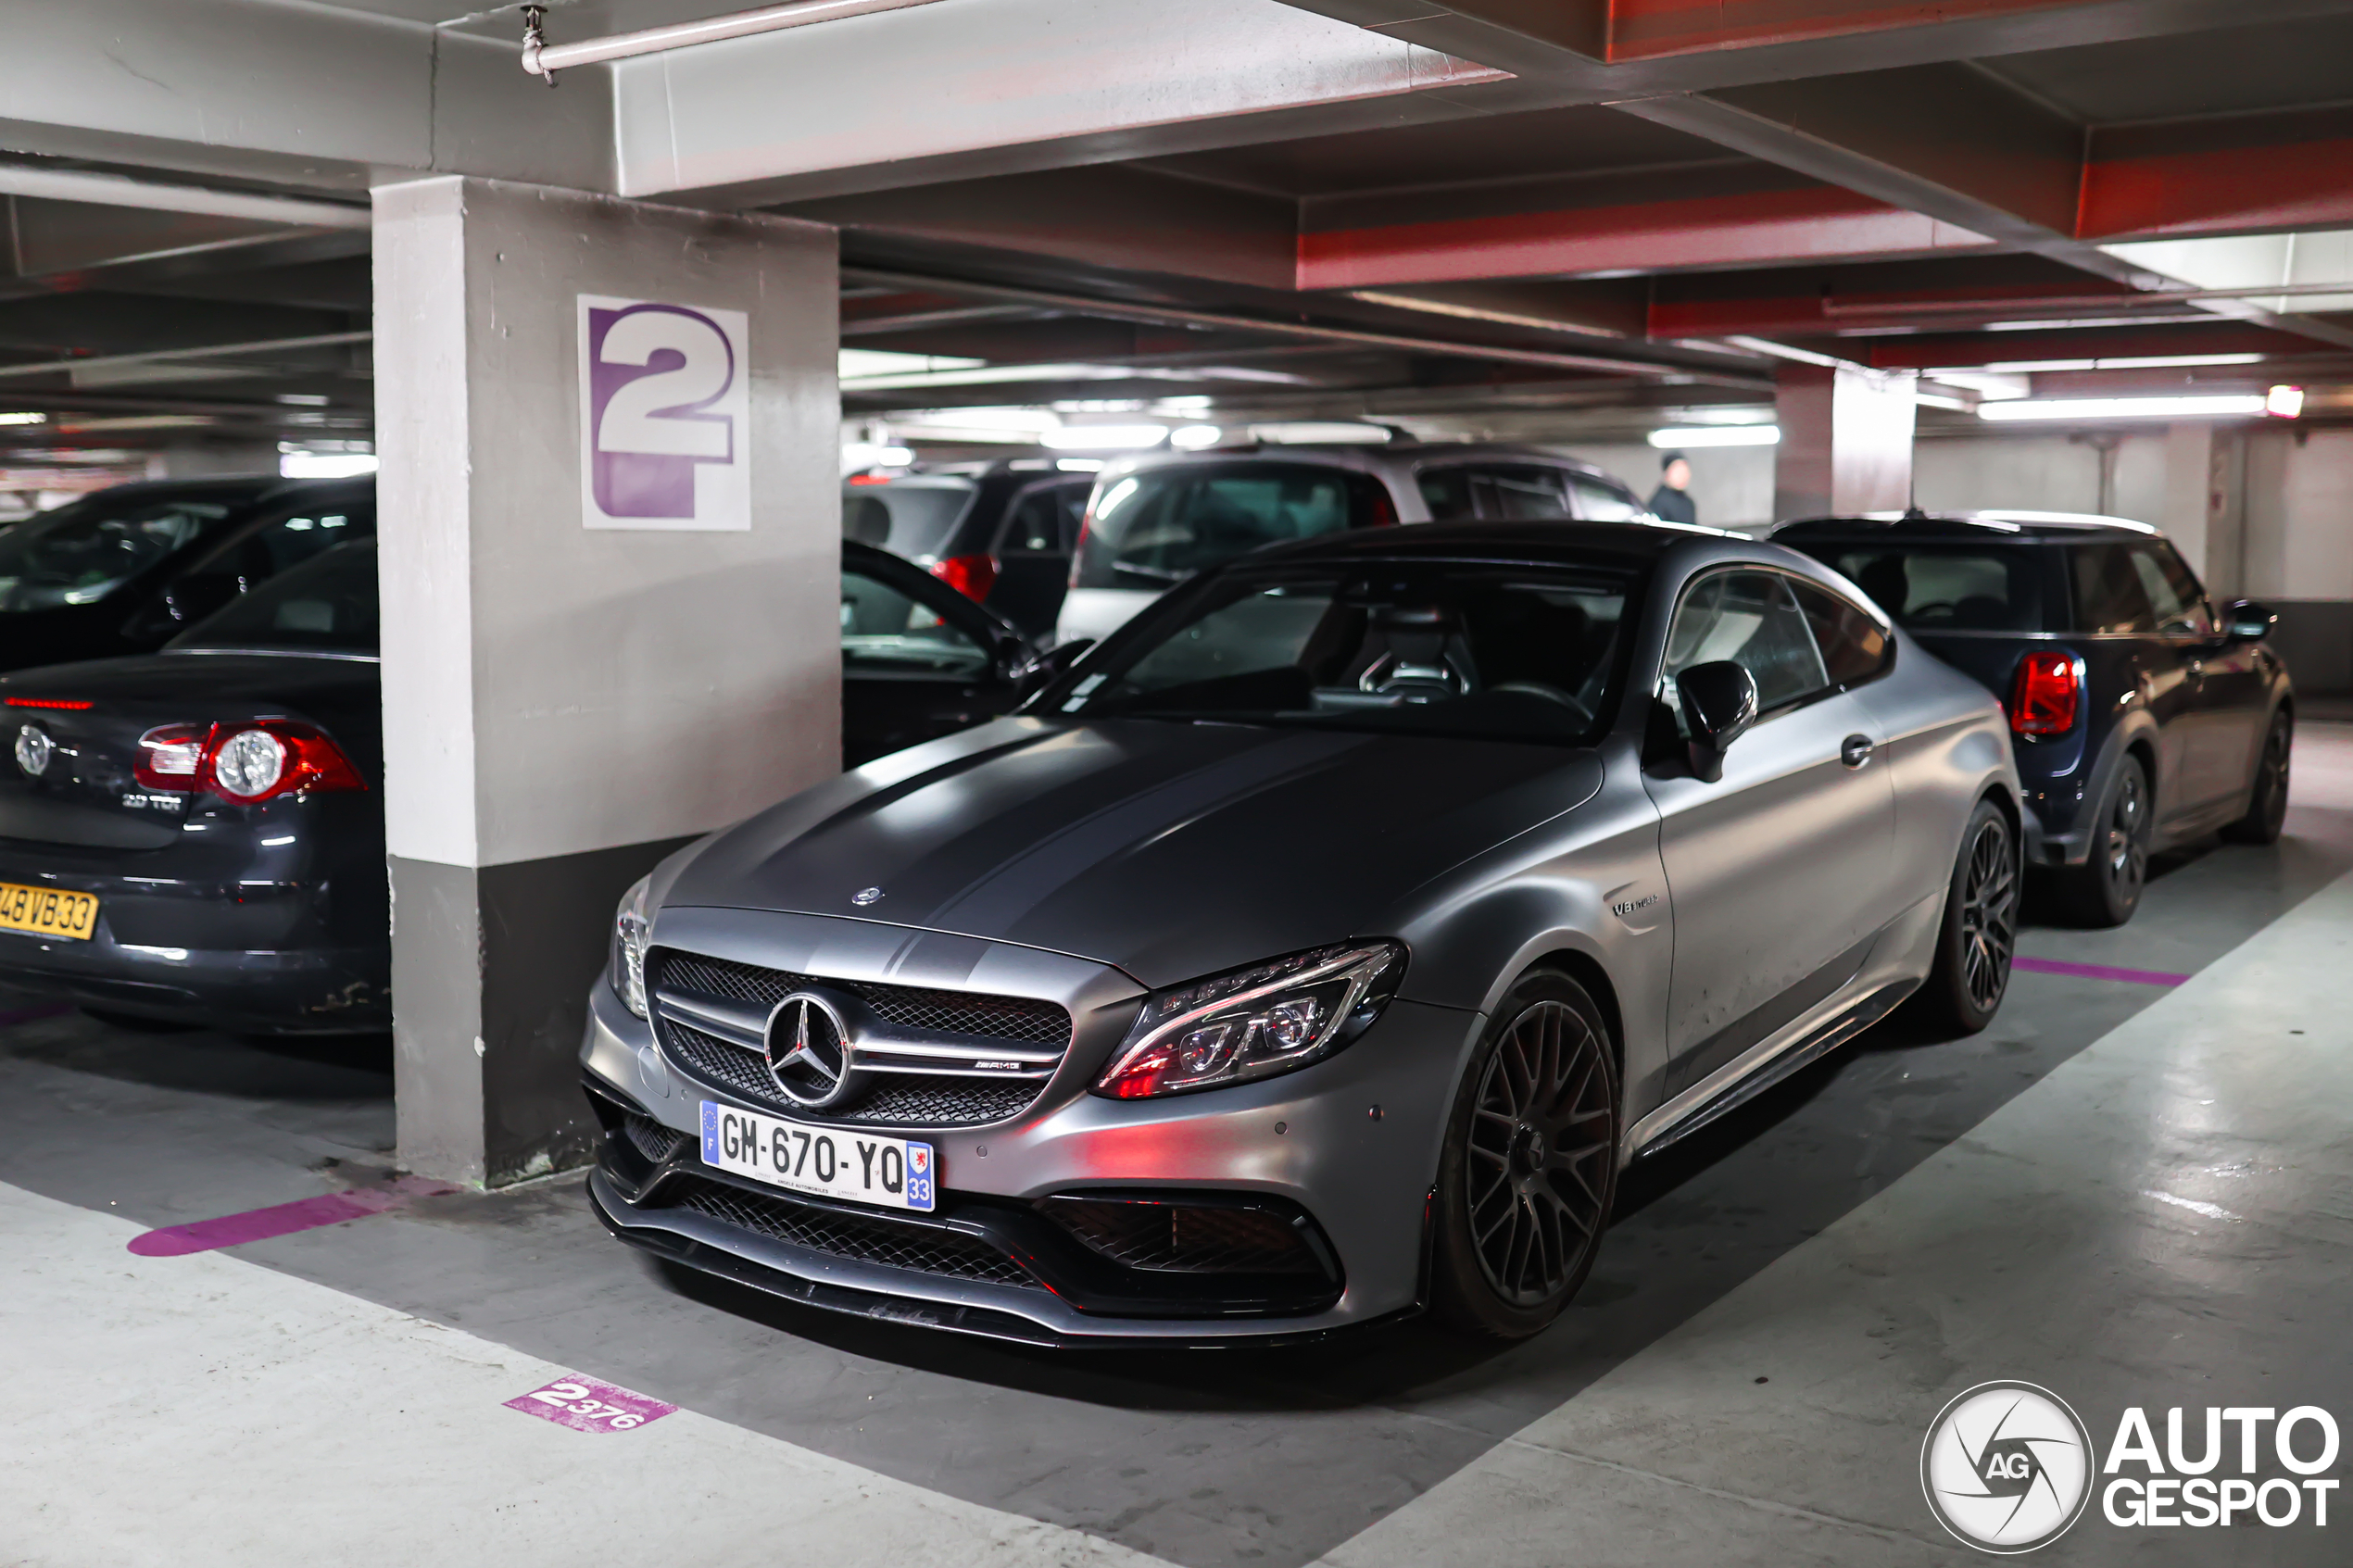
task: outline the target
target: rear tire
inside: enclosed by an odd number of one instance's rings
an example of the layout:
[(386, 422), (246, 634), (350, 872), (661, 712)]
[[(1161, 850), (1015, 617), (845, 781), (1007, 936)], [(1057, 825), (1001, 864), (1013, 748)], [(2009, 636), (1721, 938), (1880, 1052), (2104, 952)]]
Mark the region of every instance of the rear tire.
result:
[(2127, 755), (2095, 816), (2090, 852), (2082, 865), (2066, 868), (2057, 881), (2067, 912), (2080, 924), (2101, 928), (2120, 926), (2132, 919), (2145, 890), (2154, 819), (2147, 772), (2137, 758)]
[(1614, 1044), (1604, 1015), (1584, 988), (1558, 972), (1538, 970), (1525, 976), (1507, 993), (1472, 1055), (1451, 1114), (1439, 1173), (1432, 1278), (1434, 1307), (1449, 1326), (1467, 1335), (1502, 1341), (1527, 1338), (1550, 1324), (1582, 1284), (1592, 1265), (1615, 1198), (1621, 1112)]
[(1948, 893), (1933, 965), (1920, 997), (1940, 1021), (1969, 1035), (1983, 1030), (1999, 1010), (2011, 973), (2021, 887), (2022, 867), (2019, 838), (2009, 820), (1991, 799), (1979, 802), (1967, 825)]
[(2248, 809), (2242, 818), (2221, 829), (2222, 836), (2235, 842), (2262, 846), (2276, 843), (2282, 832), (2286, 812), (2293, 739), (2293, 720), (2287, 709), (2273, 711), (2250, 788)]

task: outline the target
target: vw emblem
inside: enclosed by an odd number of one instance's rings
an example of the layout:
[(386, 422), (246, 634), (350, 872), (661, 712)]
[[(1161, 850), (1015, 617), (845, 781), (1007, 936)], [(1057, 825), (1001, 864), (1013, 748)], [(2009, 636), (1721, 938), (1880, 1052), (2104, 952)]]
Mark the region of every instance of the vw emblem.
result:
[(44, 772), (54, 755), (54, 745), (44, 731), (33, 724), (27, 724), (20, 727), (14, 745), (14, 755), (22, 771), (28, 776), (38, 777)]
[(770, 1075), (781, 1091), (796, 1104), (813, 1110), (841, 1100), (851, 1087), (849, 1030), (836, 1006), (819, 995), (806, 991), (789, 994), (772, 1010), (765, 1029), (765, 1059)]
[(878, 887), (870, 886), (858, 891), (851, 896), (850, 901), (854, 906), (862, 907), (870, 906), (879, 901), (884, 896), (883, 890)]

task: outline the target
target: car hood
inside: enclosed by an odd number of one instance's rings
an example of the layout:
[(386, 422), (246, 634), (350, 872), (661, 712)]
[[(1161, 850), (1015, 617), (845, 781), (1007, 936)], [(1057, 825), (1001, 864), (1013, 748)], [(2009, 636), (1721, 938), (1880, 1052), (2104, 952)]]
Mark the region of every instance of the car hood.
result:
[(1073, 725), (1014, 718), (887, 757), (801, 795), (694, 847), (658, 891), (661, 905), (748, 908), (863, 919), (1031, 946), (1114, 964), (1148, 986), (1164, 985), (1305, 947), (1403, 930), (1444, 872), (1592, 798), (1603, 777), (1596, 753), (1541, 746), (1131, 720)]

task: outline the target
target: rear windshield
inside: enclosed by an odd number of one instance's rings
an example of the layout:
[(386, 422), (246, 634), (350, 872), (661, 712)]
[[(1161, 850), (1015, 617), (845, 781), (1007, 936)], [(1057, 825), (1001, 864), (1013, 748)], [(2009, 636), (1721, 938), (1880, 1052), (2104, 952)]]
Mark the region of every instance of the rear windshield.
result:
[(1048, 710), (1070, 715), (1219, 721), (1565, 744), (1590, 742), (1611, 704), (1619, 671), (1628, 582), (1617, 573), (1418, 563), (1297, 566), (1269, 565), (1227, 573), (1185, 608), (1142, 622), (1106, 650)]
[(1265, 463), (1172, 466), (1121, 477), (1096, 493), (1075, 559), (1073, 582), (1076, 587), (1164, 589), (1181, 579), (1263, 546), (1393, 521), (1394, 509), (1378, 480), (1346, 470), (1308, 463)]
[(117, 497), (104, 492), (28, 519), (0, 534), (0, 612), (38, 610), (95, 602), (124, 583), (183, 547), (245, 502), (153, 495)]
[(861, 479), (845, 486), (843, 494), (843, 536), (878, 547), (911, 560), (937, 559), (947, 546), (958, 522), (972, 503), (979, 486), (963, 477), (927, 475), (883, 480)]
[(361, 539), (340, 545), (260, 585), (166, 645), (170, 648), (274, 648), (372, 654), (379, 650), (379, 597), (375, 541)]
[(1899, 624), (1911, 631), (2039, 632), (2046, 629), (2045, 586), (2050, 565), (2047, 552), (2031, 546), (1989, 546), (1972, 543), (1949, 545), (1905, 544), (1806, 546), (1806, 550), (1856, 583)]

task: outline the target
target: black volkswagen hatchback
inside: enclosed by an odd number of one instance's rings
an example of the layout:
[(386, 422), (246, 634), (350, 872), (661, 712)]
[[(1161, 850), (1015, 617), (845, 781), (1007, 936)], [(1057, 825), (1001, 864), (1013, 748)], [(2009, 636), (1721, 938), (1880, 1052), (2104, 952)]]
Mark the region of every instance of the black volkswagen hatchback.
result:
[(347, 540), (372, 534), (375, 520), (373, 480), (284, 481), (269, 475), (135, 483), (107, 488), (24, 521), (0, 533), (0, 671), (152, 650), (247, 590)]
[[(377, 566), (372, 538), (348, 543), (257, 589), (152, 655), (48, 667), (0, 678), (0, 980), (119, 1016), (283, 1034), (377, 1030), (389, 1024), (388, 899), (383, 814)], [(1013, 706), (1035, 649), (1015, 630), (929, 573), (877, 549), (844, 542), (841, 618), (844, 755), (851, 764), (975, 723)]]
[(1807, 553), (1854, 581), (1923, 646), (1991, 688), (2007, 704), (2018, 767), (2040, 835), (2030, 830), (2029, 860), (2049, 870), (2070, 913), (2089, 924), (2120, 925), (2138, 908), (2151, 852), (2216, 832), (2254, 844), (2276, 840), (2285, 815), (2295, 703), (2285, 662), (2266, 643), (2277, 616), (2249, 600), (2216, 608), (2171, 541), (2146, 525), (2111, 518), (2034, 512), (1913, 513), (1797, 521), (1776, 529), (1773, 539)]

